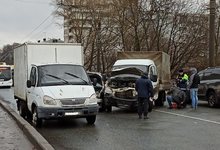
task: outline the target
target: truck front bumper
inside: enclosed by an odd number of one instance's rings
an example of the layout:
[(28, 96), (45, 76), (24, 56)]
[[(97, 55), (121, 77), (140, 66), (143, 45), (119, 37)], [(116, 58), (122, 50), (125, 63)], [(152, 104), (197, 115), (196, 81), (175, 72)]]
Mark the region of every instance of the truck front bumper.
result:
[(83, 107), (68, 107), (52, 108), (38, 107), (37, 110), (38, 114), (38, 118), (47, 119), (67, 118), (69, 117), (74, 118), (83, 118), (87, 116), (97, 115), (99, 107), (97, 103), (96, 105), (92, 105)]
[(137, 107), (137, 99), (136, 98), (134, 99), (128, 99), (120, 98), (112, 96), (113, 97), (108, 97), (109, 103), (110, 105), (118, 107), (122, 106), (129, 107)]

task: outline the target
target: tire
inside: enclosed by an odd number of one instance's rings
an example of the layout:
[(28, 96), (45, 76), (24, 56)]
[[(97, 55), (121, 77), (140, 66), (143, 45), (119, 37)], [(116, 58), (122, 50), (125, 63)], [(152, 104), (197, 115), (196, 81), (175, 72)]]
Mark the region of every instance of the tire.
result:
[(109, 105), (107, 106), (106, 107), (106, 111), (108, 112), (112, 112), (112, 107), (113, 106)]
[(104, 98), (102, 98), (102, 100), (99, 110), (99, 112), (104, 112), (106, 110), (106, 106)]
[(86, 117), (87, 123), (87, 124), (92, 125), (95, 123), (96, 119), (96, 115), (92, 116), (90, 116)]
[(112, 112), (112, 106), (109, 102), (109, 101), (107, 97), (104, 97), (103, 101), (104, 100), (103, 102), (105, 106), (105, 110), (108, 112)]
[(38, 118), (37, 109), (37, 107), (34, 107), (33, 109), (32, 118), (32, 122), (33, 126), (38, 128), (42, 126), (42, 119), (40, 118)]
[(104, 112), (106, 109), (106, 107), (101, 104), (100, 109), (99, 107), (99, 112)]
[(209, 107), (216, 107), (218, 103), (215, 92), (212, 91), (208, 93), (207, 99)]
[(20, 101), (19, 102), (19, 106), (18, 104), (19, 108), (19, 112), (20, 116), (24, 118), (25, 119), (27, 115), (27, 109), (24, 103)]

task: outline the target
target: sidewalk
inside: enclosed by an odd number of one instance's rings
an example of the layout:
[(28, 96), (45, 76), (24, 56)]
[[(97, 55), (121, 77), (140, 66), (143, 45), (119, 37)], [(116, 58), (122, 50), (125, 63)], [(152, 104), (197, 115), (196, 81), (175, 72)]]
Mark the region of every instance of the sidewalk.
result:
[(16, 112), (4, 101), (0, 100), (0, 150), (54, 150), (54, 149), (43, 136), (38, 133), (36, 129), (33, 127)]
[(17, 124), (8, 113), (4, 110), (3, 109), (1, 105), (0, 107), (0, 146), (0, 150), (34, 150), (35, 148), (33, 145), (24, 134), (22, 130), (19, 128)]

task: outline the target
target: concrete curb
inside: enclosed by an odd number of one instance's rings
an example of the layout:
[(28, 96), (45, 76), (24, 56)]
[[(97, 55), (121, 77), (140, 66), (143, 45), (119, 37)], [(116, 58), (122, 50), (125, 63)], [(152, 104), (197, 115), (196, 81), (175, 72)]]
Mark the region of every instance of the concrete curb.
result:
[(28, 138), (33, 145), (38, 149), (41, 150), (54, 150), (54, 149), (42, 135), (37, 132), (37, 130), (33, 127), (25, 120), (11, 108), (8, 104), (1, 100), (0, 101), (0, 107), (1, 105), (3, 109), (11, 115), (14, 120), (15, 120), (19, 127), (24, 133)]

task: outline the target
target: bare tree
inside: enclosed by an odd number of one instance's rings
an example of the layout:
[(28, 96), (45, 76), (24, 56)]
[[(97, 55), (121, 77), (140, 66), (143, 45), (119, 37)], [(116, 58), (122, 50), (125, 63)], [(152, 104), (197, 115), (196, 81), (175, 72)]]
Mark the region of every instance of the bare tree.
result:
[(112, 28), (112, 24), (111, 19), (113, 18), (110, 13), (111, 9), (110, 10), (111, 5), (106, 1), (92, 0), (83, 0), (79, 1), (67, 0), (62, 1), (56, 0), (55, 2), (58, 7), (56, 14), (64, 17), (64, 20), (68, 21), (67, 25), (69, 29), (69, 33), (66, 33), (72, 38), (66, 42), (74, 42), (81, 43), (84, 47), (85, 61), (85, 65), (88, 70), (93, 70), (101, 72), (108, 71), (112, 64), (107, 60), (111, 60), (111, 55), (115, 58), (115, 52), (117, 45), (116, 43), (118, 36), (115, 36), (114, 28)]
[(14, 51), (13, 51), (15, 47), (16, 47), (20, 44), (16, 43), (14, 43), (11, 45), (9, 44), (4, 46), (3, 49), (3, 51), (0, 56), (0, 60), (1, 62), (5, 62), (6, 64), (13, 65), (14, 63), (14, 56), (13, 58)]
[(190, 0), (101, 0), (81, 0), (77, 5), (73, 3), (73, 0), (64, 0), (61, 4), (59, 0), (55, 0), (58, 7), (57, 14), (69, 20), (69, 25), (74, 41), (68, 41), (71, 42), (80, 42), (84, 46), (85, 64), (88, 70), (104, 72), (109, 70), (116, 58), (116, 53), (118, 50), (123, 51), (163, 51), (167, 53), (171, 56), (171, 72), (174, 74), (176, 70), (187, 65), (188, 62), (196, 57), (200, 52), (204, 53), (207, 48), (207, 31), (208, 17), (201, 7), (195, 6), (195, 3)]

